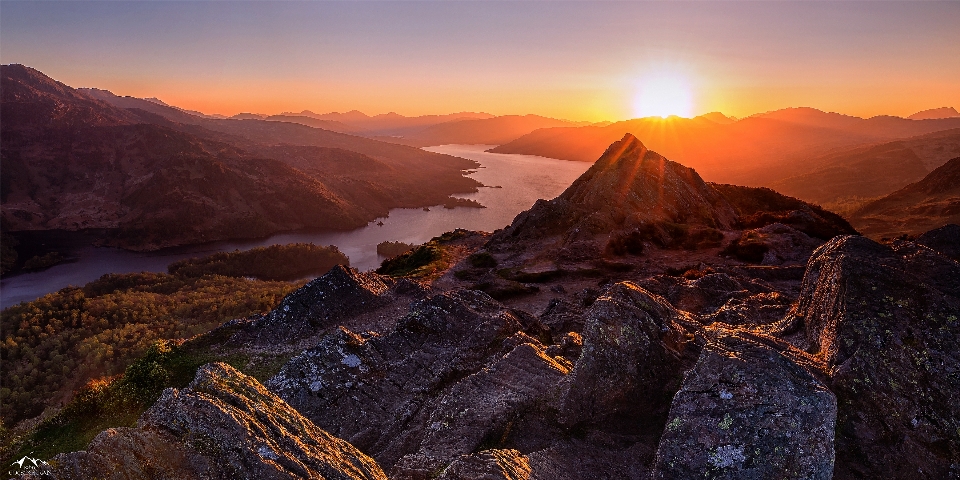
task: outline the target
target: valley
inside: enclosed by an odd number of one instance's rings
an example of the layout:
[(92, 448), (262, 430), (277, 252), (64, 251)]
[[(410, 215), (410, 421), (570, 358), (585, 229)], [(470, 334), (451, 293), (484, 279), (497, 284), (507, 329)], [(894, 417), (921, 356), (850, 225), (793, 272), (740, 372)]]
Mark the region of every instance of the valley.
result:
[[(705, 182), (696, 170), (667, 159), (627, 133), (555, 199), (539, 200), (494, 234), (460, 229), (440, 235), (368, 273), (340, 266), (288, 293), (265, 313), (238, 318), (189, 339), (154, 343), (119, 376), (93, 385), (10, 447), (55, 454), (46, 468), (54, 477), (75, 478), (112, 470), (139, 477), (174, 474), (191, 477), (251, 474), (391, 479), (464, 478), (687, 478), (718, 473), (729, 479), (745, 473), (760, 478), (948, 478), (955, 469), (958, 413), (956, 367), (960, 237), (950, 225), (920, 236), (877, 242), (861, 236), (847, 220), (815, 205), (762, 188)], [(944, 166), (909, 192), (950, 179)], [(82, 431), (84, 447), (65, 441)]]
[(956, 105), (959, 11), (946, 3), (840, 3), (721, 4), (537, 2), (120, 2), (2, 2), (0, 100), (0, 474), (20, 480), (139, 479), (535, 480), (960, 479), (960, 115)]

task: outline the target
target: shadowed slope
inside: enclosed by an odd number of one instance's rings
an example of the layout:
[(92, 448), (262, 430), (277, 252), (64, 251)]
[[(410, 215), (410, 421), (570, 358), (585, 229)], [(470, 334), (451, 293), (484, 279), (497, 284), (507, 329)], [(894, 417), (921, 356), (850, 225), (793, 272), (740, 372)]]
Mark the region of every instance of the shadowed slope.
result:
[(922, 179), (878, 200), (868, 203), (851, 214), (851, 222), (866, 234), (873, 237), (892, 236), (903, 234), (916, 234), (952, 223), (960, 223), (960, 156), (938, 168)]

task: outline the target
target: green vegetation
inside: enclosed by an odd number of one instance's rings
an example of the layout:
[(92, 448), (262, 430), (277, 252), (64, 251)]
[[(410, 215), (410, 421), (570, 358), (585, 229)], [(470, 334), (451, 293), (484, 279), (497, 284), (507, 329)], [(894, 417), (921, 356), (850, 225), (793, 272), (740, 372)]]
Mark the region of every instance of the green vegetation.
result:
[(323, 247), (308, 243), (299, 243), (255, 248), (245, 251), (223, 252), (200, 258), (193, 258), (176, 262), (168, 267), (168, 273), (188, 277), (200, 277), (204, 275), (221, 275), (235, 277), (253, 277), (265, 280), (295, 280), (311, 274), (323, 274), (337, 264), (349, 266), (349, 259), (334, 246)]
[(377, 270), (377, 273), (394, 277), (405, 277), (428, 278), (437, 276), (450, 267), (453, 257), (446, 249), (446, 244), (465, 237), (471, 232), (461, 229), (443, 234), (416, 248), (395, 258), (385, 260)]
[(5, 274), (13, 271), (16, 267), (19, 255), (16, 248), (19, 244), (15, 237), (5, 234), (0, 234), (0, 274)]
[(49, 252), (40, 256), (35, 256), (27, 260), (22, 267), (23, 270), (34, 271), (46, 269), (61, 263), (66, 259), (58, 252)]
[(468, 256), (468, 260), (473, 268), (495, 268), (498, 263), (496, 259), (488, 252), (478, 252)]
[(417, 247), (411, 251), (392, 259), (385, 260), (377, 270), (378, 273), (395, 277), (423, 277), (432, 273), (437, 270), (444, 268), (442, 248), (431, 241), (426, 244)]
[[(47, 459), (58, 453), (82, 449), (96, 434), (107, 428), (133, 425), (145, 409), (154, 403), (165, 387), (186, 387), (200, 365), (215, 361), (223, 361), (263, 381), (272, 376), (289, 357), (289, 352), (246, 353), (220, 345), (240, 326), (219, 327), (226, 321), (267, 312), (303, 283), (252, 279), (286, 279), (324, 272), (337, 263), (347, 264), (347, 258), (334, 247), (320, 247), (310, 244), (295, 244), (219, 254), (177, 262), (168, 268), (169, 273), (108, 274), (82, 287), (68, 287), (34, 301), (12, 306), (0, 312), (0, 360), (3, 366), (0, 375), (0, 461), (24, 455)], [(20, 421), (43, 414), (41, 422), (28, 430)]]
[(472, 199), (467, 199), (455, 197), (450, 197), (445, 200), (443, 207), (446, 209), (453, 209), (457, 207), (478, 208), (487, 208), (477, 201)]
[(13, 425), (22, 419), (34, 417), (49, 407), (67, 401), (71, 392), (91, 379), (118, 374), (154, 342), (161, 339), (187, 338), (209, 330), (226, 321), (268, 311), (300, 284), (214, 276), (195, 278), (155, 273), (109, 274), (81, 288), (68, 287), (34, 301), (13, 306), (0, 313), (0, 327), (3, 333), (0, 356), (4, 367), (0, 373), (0, 417), (5, 425)]
[(413, 249), (414, 245), (409, 244), (397, 241), (398, 242), (385, 241), (379, 243), (377, 246), (377, 254), (386, 258), (391, 259), (403, 254)]

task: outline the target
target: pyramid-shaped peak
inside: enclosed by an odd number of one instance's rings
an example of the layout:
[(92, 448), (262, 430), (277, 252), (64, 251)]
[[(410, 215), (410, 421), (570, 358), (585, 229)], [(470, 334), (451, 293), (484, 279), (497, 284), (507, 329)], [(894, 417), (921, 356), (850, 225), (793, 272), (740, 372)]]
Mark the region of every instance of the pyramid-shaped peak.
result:
[(736, 220), (736, 212), (713, 189), (707, 186), (695, 170), (669, 160), (649, 149), (634, 135), (627, 133), (620, 141), (613, 143), (594, 165), (561, 194), (560, 198), (572, 204), (582, 206), (594, 212), (609, 213), (618, 218), (633, 216), (639, 221), (668, 221), (676, 223), (694, 223), (723, 228), (732, 226)]
[(705, 183), (695, 170), (669, 160), (649, 149), (634, 135), (627, 133), (622, 139), (610, 145), (601, 157), (565, 191), (554, 200), (537, 202), (532, 209), (518, 215), (512, 224), (492, 238), (489, 245), (496, 249), (500, 243), (506, 245), (524, 238), (542, 238), (546, 235), (559, 235), (569, 239), (576, 237), (631, 230), (661, 224), (685, 225), (721, 229), (731, 229), (737, 224), (738, 215), (735, 209), (721, 194)]
[(614, 160), (625, 157), (641, 156), (646, 154), (648, 150), (642, 142), (633, 134), (628, 132), (618, 141), (611, 144), (598, 161), (598, 163), (604, 159)]

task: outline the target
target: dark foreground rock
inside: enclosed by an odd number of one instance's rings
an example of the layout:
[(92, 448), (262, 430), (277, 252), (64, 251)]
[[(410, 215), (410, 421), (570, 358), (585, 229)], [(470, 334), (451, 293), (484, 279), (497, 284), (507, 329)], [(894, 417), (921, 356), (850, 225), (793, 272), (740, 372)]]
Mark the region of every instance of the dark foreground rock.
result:
[(672, 396), (678, 388), (683, 371), (693, 363), (699, 350), (695, 335), (695, 320), (676, 310), (663, 298), (652, 294), (631, 283), (624, 282), (612, 286), (587, 310), (583, 336), (583, 351), (565, 385), (566, 391), (560, 411), (561, 422), (572, 427), (597, 428), (609, 431), (635, 434), (661, 430)]
[(383, 335), (357, 334), (344, 329), (324, 338), (319, 345), (292, 359), (267, 385), (310, 419), (372, 454), (384, 466), (398, 465), (402, 475), (426, 478), (461, 454), (471, 453), (485, 441), (503, 436), (515, 412), (531, 407), (570, 366), (563, 357), (547, 357), (540, 342), (523, 331), (535, 334), (542, 330), (534, 317), (508, 309), (482, 292), (464, 291), (436, 295), (415, 304), (392, 332)]
[(280, 343), (288, 340), (306, 337), (321, 329), (336, 325), (348, 317), (372, 310), (388, 302), (383, 298), (390, 286), (386, 283), (389, 279), (373, 273), (361, 273), (348, 267), (337, 265), (332, 268), (324, 275), (308, 283), (303, 287), (285, 297), (278, 307), (252, 325), (260, 343)]
[(829, 376), (827, 384), (836, 395), (838, 407), (835, 478), (900, 478), (939, 479), (960, 477), (960, 339), (960, 265), (926, 248), (907, 241), (890, 248), (859, 236), (838, 237), (821, 247), (809, 261), (799, 302), (780, 327), (782, 335), (794, 330), (803, 333), (795, 342), (822, 361)]
[(927, 232), (921, 235), (916, 239), (916, 243), (923, 245), (936, 251), (954, 260), (960, 261), (960, 225), (954, 224), (950, 224)]
[(836, 414), (836, 400), (833, 394), (809, 372), (771, 348), (740, 336), (725, 336), (705, 348), (693, 369), (687, 373), (682, 387), (673, 400), (669, 418), (657, 453), (654, 478), (659, 480), (703, 478), (718, 479), (830, 479), (833, 473), (834, 455), (833, 445)]
[(156, 403), (141, 417), (136, 428), (115, 428), (104, 431), (93, 440), (86, 451), (59, 455), (52, 460), (54, 478), (65, 479), (107, 478), (112, 479), (252, 479), (321, 478), (332, 480), (387, 479), (375, 462), (348, 443), (326, 433), (251, 378), (224, 364), (202, 366), (191, 384), (183, 390), (167, 389)]

